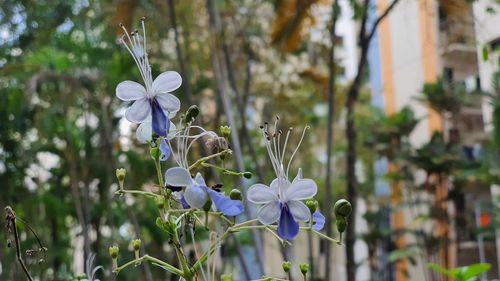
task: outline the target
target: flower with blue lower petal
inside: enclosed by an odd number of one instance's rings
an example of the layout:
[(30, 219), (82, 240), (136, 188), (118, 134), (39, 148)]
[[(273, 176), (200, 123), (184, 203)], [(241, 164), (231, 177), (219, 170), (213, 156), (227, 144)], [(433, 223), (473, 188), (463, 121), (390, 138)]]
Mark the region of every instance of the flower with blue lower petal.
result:
[[(247, 197), (250, 202), (261, 205), (258, 211), (257, 217), (262, 224), (267, 225), (278, 222), (278, 235), (282, 238), (288, 240), (293, 240), (299, 231), (299, 222), (311, 221), (311, 212), (307, 206), (301, 201), (313, 198), (317, 192), (317, 184), (311, 179), (304, 179), (300, 168), (293, 182), (290, 182), (288, 177), (290, 165), (304, 137), (307, 127), (304, 130), (298, 145), (288, 160), (288, 164), (285, 170), (284, 158), (290, 134), (293, 129), (289, 129), (283, 140), (282, 136), (282, 131), (277, 129), (278, 119), (277, 117), (274, 127), (274, 132), (269, 132), (267, 124), (261, 127), (266, 149), (269, 155), (276, 177), (269, 186), (262, 184), (256, 184), (250, 187), (247, 193)], [(321, 225), (321, 217), (317, 214), (318, 224), (318, 229)]]
[[(177, 130), (173, 138), (167, 141), (170, 152), (178, 166), (170, 168), (165, 172), (165, 184), (177, 187), (185, 187), (183, 195), (178, 196), (180, 201), (184, 208), (189, 206), (193, 208), (201, 209), (210, 198), (217, 210), (228, 216), (236, 216), (242, 213), (244, 209), (242, 202), (238, 200), (234, 200), (208, 187), (200, 173), (197, 173), (194, 179), (191, 177), (187, 156), (194, 142), (203, 138), (203, 137), (218, 138), (216, 133), (194, 125), (189, 121), (184, 127), (181, 120), (178, 126), (179, 130)], [(191, 135), (190, 132), (194, 130), (202, 131), (199, 134)], [(176, 149), (172, 149), (171, 141), (176, 143)]]
[(256, 184), (250, 187), (247, 194), (248, 200), (253, 203), (262, 205), (258, 211), (258, 218), (261, 223), (266, 225), (278, 222), (278, 235), (284, 239), (293, 240), (299, 231), (299, 226), (298, 222), (305, 222), (310, 220), (311, 216), (310, 210), (302, 201), (312, 198), (317, 192), (317, 185), (312, 179), (300, 179), (298, 178), (291, 183), (285, 178), (277, 178), (268, 186), (261, 184)]
[(129, 33), (122, 24), (121, 27), (125, 32), (120, 41), (130, 53), (137, 65), (142, 78), (144, 82), (144, 86), (139, 83), (128, 80), (119, 83), (116, 89), (116, 96), (124, 101), (133, 101), (133, 103), (126, 111), (125, 116), (130, 122), (137, 123), (143, 123), (149, 116), (151, 121), (150, 125), (155, 133), (161, 136), (167, 136), (171, 124), (170, 119), (180, 110), (180, 100), (170, 93), (179, 88), (182, 83), (182, 78), (177, 72), (173, 71), (163, 72), (153, 80), (151, 72), (151, 68), (146, 49), (146, 35), (144, 21), (144, 17), (141, 21), (143, 34), (141, 35), (136, 31)]
[(167, 170), (165, 174), (165, 180), (167, 184), (174, 186), (179, 186), (186, 187), (183, 196), (183, 200), (191, 207), (199, 209), (203, 207), (210, 198), (218, 211), (222, 212), (225, 216), (236, 216), (242, 213), (244, 209), (241, 201), (237, 200), (233, 200), (226, 196), (208, 187), (200, 173), (197, 173), (196, 177), (193, 180), (188, 170), (181, 167), (174, 167)]

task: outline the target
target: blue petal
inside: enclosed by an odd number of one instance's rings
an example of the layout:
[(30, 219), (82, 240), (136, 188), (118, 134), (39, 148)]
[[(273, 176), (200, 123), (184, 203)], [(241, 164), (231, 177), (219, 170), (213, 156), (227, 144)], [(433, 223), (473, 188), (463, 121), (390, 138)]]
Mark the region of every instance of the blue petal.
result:
[(218, 192), (214, 190), (207, 188), (207, 190), (213, 202), (217, 208), (217, 210), (221, 211), (224, 215), (229, 216), (236, 216), (242, 213), (244, 209), (242, 202), (238, 200), (233, 200), (226, 196), (225, 196)]
[(293, 240), (298, 233), (299, 231), (299, 226), (298, 224), (293, 217), (291, 213), (286, 205), (282, 205), (280, 217), (278, 223), (278, 235), (282, 238), (288, 240)]
[(188, 203), (186, 201), (184, 197), (185, 196), (182, 196), (180, 202), (183, 208), (185, 209), (189, 209), (190, 207)]
[(160, 161), (166, 161), (170, 156), (171, 152), (170, 148), (166, 142), (165, 138), (164, 140), (163, 138), (160, 144), (160, 147), (159, 147), (161, 151)]
[(323, 214), (317, 210), (313, 213), (312, 219), (313, 217), (313, 223), (314, 221), (313, 228), (314, 230), (318, 231), (322, 230), (325, 224), (325, 218)]
[(160, 106), (156, 99), (153, 99), (150, 103), (152, 110), (152, 127), (154, 132), (160, 136), (164, 136), (166, 137), (169, 131), (170, 127), (170, 121), (168, 117)]

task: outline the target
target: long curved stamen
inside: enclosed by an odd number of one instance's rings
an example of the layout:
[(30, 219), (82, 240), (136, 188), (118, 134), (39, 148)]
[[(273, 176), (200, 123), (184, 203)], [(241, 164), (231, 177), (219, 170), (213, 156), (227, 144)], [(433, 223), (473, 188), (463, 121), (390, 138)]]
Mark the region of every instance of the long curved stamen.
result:
[(124, 27), (123, 28), (125, 31), (125, 35), (124, 34), (120, 40), (120, 41), (122, 44), (127, 50), (131, 55), (139, 69), (141, 76), (146, 85), (147, 85), (147, 81), (145, 77), (145, 73), (144, 73), (140, 63), (136, 57), (134, 53), (130, 48), (127, 43), (124, 39), (125, 36), (128, 38), (130, 44), (132, 44), (132, 42), (128, 33)]
[(303, 130), (301, 137), (298, 144), (296, 148), (292, 154), (289, 160), (286, 171), (286, 175), (288, 178), (288, 174), (291, 162), (292, 162), (293, 158), (297, 152), (304, 138), (306, 131), (310, 128), (307, 124), (306, 126)]
[[(147, 57), (146, 46), (146, 35), (144, 22), (144, 18), (140, 20), (142, 21), (143, 37), (141, 43), (141, 37), (137, 30), (129, 33), (122, 23), (120, 26), (124, 32), (124, 34), (121, 39), (121, 43), (122, 43), (133, 58), (139, 69), (140, 73), (145, 85), (149, 97), (151, 91), (152, 83), (152, 79), (151, 68)], [(127, 41), (124, 39), (127, 38)]]
[(268, 123), (266, 121), (265, 126), (261, 126), (262, 135), (263, 135), (265, 146), (269, 156), (274, 170), (277, 176), (278, 174), (278, 170), (275, 164), (275, 162), (273, 158), (273, 154), (271, 149), (270, 146), (270, 137), (268, 131), (267, 132), (268, 127)]
[(284, 156), (286, 149), (288, 143), (289, 137), (293, 129), (294, 128), (290, 127), (289, 128), (287, 132), (287, 136), (286, 134), (285, 141), (283, 147), (281, 160), (282, 164), (284, 160)]
[(153, 79), (152, 81), (151, 67), (149, 63), (147, 51), (146, 44), (146, 40), (145, 21), (146, 17), (142, 17), (141, 19), (141, 23), (143, 31), (143, 41), (144, 57), (146, 64), (148, 68), (149, 79), (152, 86)]

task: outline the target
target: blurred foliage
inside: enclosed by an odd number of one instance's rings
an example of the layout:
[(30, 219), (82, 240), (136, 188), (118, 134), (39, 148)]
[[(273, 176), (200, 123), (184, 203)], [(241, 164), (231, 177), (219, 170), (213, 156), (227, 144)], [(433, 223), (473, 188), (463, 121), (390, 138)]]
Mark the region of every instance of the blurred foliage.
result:
[[(154, 189), (154, 167), (146, 147), (135, 142), (135, 127), (121, 118), (125, 107), (114, 95), (116, 84), (127, 79), (138, 81), (140, 76), (131, 58), (117, 43), (118, 22), (130, 28), (137, 25), (141, 16), (147, 15), (148, 46), (154, 75), (166, 70), (178, 70), (180, 59), (187, 65), (188, 76), (177, 93), (185, 110), (189, 105), (185, 85), (190, 85), (194, 102), (200, 105), (203, 125), (212, 130), (226, 123), (214, 82), (210, 54), (211, 36), (207, 29), (207, 14), (203, 0), (174, 1), (183, 58), (178, 58), (167, 2), (127, 0), (105, 1), (5, 0), (0, 7), (0, 157), (0, 207), (10, 205), (37, 233), (48, 248), (47, 260), (39, 265), (35, 259), (27, 259), (28, 266), (43, 280), (67, 280), (80, 274), (84, 262), (82, 225), (87, 225), (91, 252), (97, 253), (96, 265), (103, 265), (109, 270), (108, 246), (115, 245), (127, 250), (130, 241), (140, 234), (149, 254), (168, 260), (173, 254), (164, 234), (155, 227), (156, 207), (144, 200), (127, 200), (116, 196), (115, 168), (124, 166), (128, 171), (126, 185), (128, 189)], [(231, 93), (234, 103), (241, 103), (244, 110), (238, 110), (238, 126), (245, 120), (249, 135), (245, 139), (241, 127), (232, 131), (243, 139), (244, 163), (248, 170), (263, 170), (263, 182), (269, 183), (273, 176), (261, 138), (260, 125), (280, 115), (280, 128), (295, 127), (289, 146), (295, 148), (303, 126), (311, 125), (296, 159), (307, 177), (315, 178), (319, 187), (319, 195), (323, 194), (326, 130), (329, 35), (326, 29), (318, 31), (321, 39), (313, 39), (309, 29), (328, 26), (329, 20), (315, 14), (315, 5), (331, 5), (326, 1), (236, 1), (216, 1), (224, 28), (222, 34), (228, 68), (234, 80)], [(500, 73), (493, 78), (495, 92), (487, 94), (494, 108), (492, 141), (487, 142), (477, 160), (466, 158), (461, 141), (448, 139), (436, 132), (428, 142), (417, 148), (408, 141), (420, 119), (409, 107), (388, 116), (372, 106), (369, 91), (363, 89), (357, 112), (358, 147), (360, 163), (358, 178), (368, 209), (364, 216), (370, 230), (359, 235), (369, 245), (371, 269), (379, 272), (382, 279), (395, 262), (411, 257), (417, 247), (434, 250), (439, 240), (431, 235), (425, 235), (422, 225), (434, 218), (435, 209), (416, 214), (415, 222), (406, 229), (391, 231), (389, 223), (391, 213), (403, 207), (415, 208), (436, 205), (417, 196), (421, 183), (411, 176), (417, 171), (452, 176), (456, 182), (474, 179), (485, 184), (500, 183), (500, 167), (497, 160), (500, 153)], [(473, 104), (483, 93), (468, 95), (461, 85), (447, 86), (441, 81), (425, 85), (420, 99), (440, 113), (457, 114), (463, 106)], [(345, 183), (344, 168), (346, 142), (342, 126), (335, 126), (334, 199), (343, 195)], [(22, 273), (18, 270), (13, 249), (4, 246), (8, 234), (2, 231), (0, 235), (0, 280), (22, 280)], [(400, 183), (407, 200), (398, 205), (390, 204), (387, 198), (380, 198), (374, 191), (377, 182)], [(337, 94), (335, 123), (344, 123), (345, 85), (336, 85)], [(395, 239), (406, 232), (424, 239), (405, 249), (397, 249)], [(387, 169), (382, 177), (376, 172), (374, 162), (384, 158), (397, 165), (397, 169)], [(231, 259), (237, 251), (229, 242), (223, 249), (227, 269), (235, 267)], [(145, 274), (140, 270), (131, 270), (119, 276), (117, 280), (139, 280)], [(30, 249), (36, 244), (35, 237), (27, 234), (22, 236), (23, 249)], [(223, 176), (221, 180), (228, 191), (237, 185), (233, 177)], [(356, 20), (365, 8), (356, 1), (350, 1)], [(252, 243), (250, 235), (241, 234), (238, 238), (244, 246)], [(154, 279), (166, 279), (166, 275), (153, 266)], [(134, 253), (123, 250), (120, 255), (129, 260)], [(378, 260), (381, 249), (391, 254)], [(330, 212), (332, 206), (321, 206), (322, 212)], [(208, 176), (207, 181), (215, 184), (216, 178)], [(292, 175), (298, 169), (298, 165), (292, 167)]]

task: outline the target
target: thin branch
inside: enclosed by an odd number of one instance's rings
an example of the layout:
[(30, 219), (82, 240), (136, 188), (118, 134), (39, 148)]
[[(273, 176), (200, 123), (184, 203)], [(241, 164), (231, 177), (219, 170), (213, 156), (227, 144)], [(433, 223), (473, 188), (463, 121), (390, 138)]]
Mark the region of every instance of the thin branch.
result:
[(16, 256), (19, 263), (29, 281), (33, 281), (33, 279), (28, 270), (26, 266), (22, 257), (22, 253), (20, 243), (19, 235), (16, 223), (16, 215), (13, 209), (9, 206), (8, 205), (5, 209), (6, 213), (6, 222), (7, 228), (8, 230), (13, 232), (15, 245), (16, 249)]
[(378, 26), (382, 21), (383, 19), (389, 15), (389, 14), (394, 8), (399, 1), (400, 0), (393, 0), (389, 6), (386, 9), (377, 19), (373, 25), (369, 34), (367, 38), (366, 39), (368, 43), (370, 42), (375, 33)]

